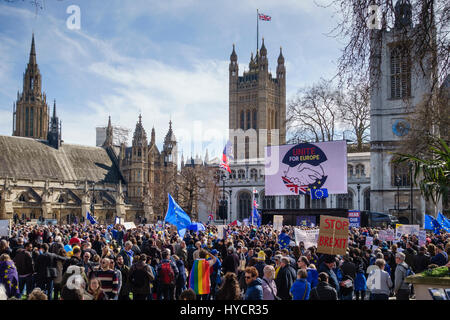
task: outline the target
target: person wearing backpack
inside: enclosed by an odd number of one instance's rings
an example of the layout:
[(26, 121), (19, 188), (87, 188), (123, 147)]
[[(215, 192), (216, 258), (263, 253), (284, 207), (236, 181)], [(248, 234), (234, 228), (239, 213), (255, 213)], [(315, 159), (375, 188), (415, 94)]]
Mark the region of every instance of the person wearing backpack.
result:
[(133, 296), (133, 300), (147, 300), (151, 293), (151, 283), (155, 278), (155, 277), (151, 268), (146, 262), (147, 258), (146, 254), (141, 254), (139, 257), (139, 261), (132, 265), (129, 271), (129, 279)]
[(409, 266), (405, 263), (405, 255), (400, 252), (396, 254), (396, 262), (397, 266), (395, 270), (395, 281), (394, 292), (397, 300), (409, 300), (410, 293), (411, 289), (411, 285), (405, 282), (405, 278), (413, 273)]
[(157, 267), (156, 270), (158, 282), (158, 285), (160, 289), (160, 295), (159, 299), (161, 300), (161, 294), (164, 298), (164, 300), (174, 300), (174, 293), (176, 280), (179, 272), (177, 267), (170, 257), (170, 251), (166, 249), (162, 253), (162, 259), (160, 263)]

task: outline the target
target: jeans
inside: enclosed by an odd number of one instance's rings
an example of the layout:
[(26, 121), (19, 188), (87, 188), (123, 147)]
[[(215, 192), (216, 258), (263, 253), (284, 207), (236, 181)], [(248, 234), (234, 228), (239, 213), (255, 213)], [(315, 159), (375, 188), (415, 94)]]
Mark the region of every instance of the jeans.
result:
[(19, 277), (19, 286), (20, 296), (22, 296), (23, 295), (24, 287), (26, 287), (26, 292), (27, 296), (31, 293), (34, 288), (33, 283), (33, 275), (31, 274), (27, 275), (29, 276), (23, 277)]
[(389, 300), (389, 295), (387, 294), (371, 294), (370, 296), (370, 300)]
[(45, 279), (39, 278), (36, 281), (36, 287), (38, 287), (43, 291), (44, 291), (48, 298), (48, 300), (52, 300), (54, 298), (52, 297), (53, 291), (53, 279), (43, 278)]

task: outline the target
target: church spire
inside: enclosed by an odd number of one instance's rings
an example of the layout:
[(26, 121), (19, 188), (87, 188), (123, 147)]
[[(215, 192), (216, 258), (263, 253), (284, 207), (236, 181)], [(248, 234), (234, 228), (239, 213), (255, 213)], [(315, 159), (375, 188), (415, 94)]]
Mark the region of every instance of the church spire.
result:
[(103, 147), (112, 146), (113, 144), (113, 130), (111, 122), (111, 116), (109, 116), (108, 125), (106, 129), (106, 138), (104, 144), (103, 142)]
[(33, 65), (36, 65), (36, 54), (35, 45), (34, 32), (32, 35), (32, 42), (30, 52), (29, 63)]

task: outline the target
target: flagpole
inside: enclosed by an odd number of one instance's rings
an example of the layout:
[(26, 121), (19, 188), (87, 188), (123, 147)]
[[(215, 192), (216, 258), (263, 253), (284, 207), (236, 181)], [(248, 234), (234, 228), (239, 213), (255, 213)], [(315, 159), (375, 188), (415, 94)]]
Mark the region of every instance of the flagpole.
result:
[(259, 12), (257, 8), (257, 43), (256, 54), (258, 53), (259, 43)]

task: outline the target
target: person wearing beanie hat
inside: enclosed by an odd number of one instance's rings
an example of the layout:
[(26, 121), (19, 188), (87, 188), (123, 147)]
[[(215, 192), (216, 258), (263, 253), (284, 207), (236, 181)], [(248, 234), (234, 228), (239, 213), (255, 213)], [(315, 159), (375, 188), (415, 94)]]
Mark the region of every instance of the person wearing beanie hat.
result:
[(258, 273), (258, 277), (262, 279), (264, 275), (264, 268), (266, 265), (265, 260), (266, 256), (263, 250), (260, 250), (257, 255), (257, 263), (253, 266), (257, 269)]

